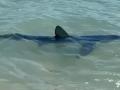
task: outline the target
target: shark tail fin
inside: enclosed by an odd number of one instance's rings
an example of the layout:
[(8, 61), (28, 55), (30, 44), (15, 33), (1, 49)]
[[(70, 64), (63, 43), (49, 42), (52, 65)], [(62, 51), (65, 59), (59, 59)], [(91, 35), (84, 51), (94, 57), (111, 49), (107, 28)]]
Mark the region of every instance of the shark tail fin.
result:
[(55, 38), (64, 38), (69, 37), (69, 34), (60, 26), (56, 26), (55, 31)]

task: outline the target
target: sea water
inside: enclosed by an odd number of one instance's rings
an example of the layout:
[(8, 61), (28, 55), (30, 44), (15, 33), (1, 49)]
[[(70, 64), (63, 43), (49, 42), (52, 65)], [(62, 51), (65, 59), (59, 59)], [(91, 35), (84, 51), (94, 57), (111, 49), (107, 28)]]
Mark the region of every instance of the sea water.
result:
[[(120, 90), (120, 42), (116, 41), (105, 43), (97, 43), (95, 49), (92, 53), (87, 56), (79, 56), (79, 53), (74, 53), (78, 49), (79, 45), (71, 45), (67, 50), (63, 48), (62, 50), (58, 47), (63, 47), (66, 45), (54, 45), (50, 44), (44, 45), (39, 45), (34, 42), (26, 40), (17, 41), (8, 39), (0, 40), (0, 90)], [(74, 35), (86, 35), (111, 34), (120, 35), (120, 0), (0, 0), (0, 34), (15, 33), (27, 34), (28, 35), (54, 36), (54, 30), (56, 25), (62, 26), (69, 34)], [(68, 53), (72, 51), (72, 53)]]

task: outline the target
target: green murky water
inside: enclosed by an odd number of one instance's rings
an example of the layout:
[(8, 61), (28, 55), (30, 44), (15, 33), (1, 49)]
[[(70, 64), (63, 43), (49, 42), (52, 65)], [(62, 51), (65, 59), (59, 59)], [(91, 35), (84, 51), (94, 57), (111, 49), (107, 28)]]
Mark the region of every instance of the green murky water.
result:
[[(58, 52), (59, 48), (52, 47), (48, 45), (40, 47), (35, 43), (31, 41), (19, 41), (19, 42), (12, 40), (1, 40), (0, 43), (0, 90), (119, 90), (120, 88), (120, 42), (116, 41), (109, 43), (101, 44), (97, 44), (97, 48), (89, 55), (84, 57), (77, 57), (76, 54), (66, 54)], [(113, 34), (120, 35), (120, 1), (118, 0), (60, 0), (0, 0), (0, 34), (13, 33), (18, 33), (34, 35), (54, 35), (54, 29), (56, 25), (61, 25), (65, 30), (71, 34), (76, 35), (81, 35), (104, 34)], [(51, 49), (48, 51), (46, 50)]]

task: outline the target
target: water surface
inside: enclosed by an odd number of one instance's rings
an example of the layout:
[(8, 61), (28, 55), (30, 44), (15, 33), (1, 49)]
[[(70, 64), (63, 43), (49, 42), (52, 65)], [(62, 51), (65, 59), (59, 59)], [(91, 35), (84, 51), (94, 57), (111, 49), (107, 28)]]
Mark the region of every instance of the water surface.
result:
[[(73, 53), (68, 55), (63, 48), (62, 53), (57, 51), (61, 50), (53, 45), (38, 46), (35, 42), (24, 40), (18, 42), (13, 40), (5, 39), (7, 40), (0, 40), (0, 89), (3, 90), (119, 90), (120, 88), (120, 47), (119, 49), (120, 42), (118, 41), (102, 44), (98, 43), (96, 48), (90, 55), (83, 57)], [(50, 36), (54, 35), (54, 29), (56, 25), (60, 25), (68, 32), (73, 35), (81, 35), (104, 34), (113, 34), (120, 35), (120, 1), (118, 0), (60, 0), (0, 0), (0, 34), (13, 33), (19, 33), (33, 35), (50, 35)]]

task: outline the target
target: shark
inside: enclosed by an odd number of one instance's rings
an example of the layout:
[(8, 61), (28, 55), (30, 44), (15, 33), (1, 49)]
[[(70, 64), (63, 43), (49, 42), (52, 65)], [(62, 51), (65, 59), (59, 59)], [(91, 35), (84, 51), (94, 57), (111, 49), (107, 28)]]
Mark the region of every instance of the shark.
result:
[(55, 28), (55, 35), (53, 36), (42, 36), (26, 35), (18, 33), (8, 34), (0, 35), (0, 39), (7, 39), (18, 40), (16, 41), (20, 40), (24, 40), (23, 39), (27, 40), (31, 40), (38, 43), (39, 44), (43, 45), (51, 43), (58, 44), (64, 43), (69, 45), (71, 43), (77, 43), (81, 45), (79, 49), (79, 52), (78, 53), (82, 56), (86, 56), (90, 54), (96, 47), (96, 43), (99, 42), (103, 43), (108, 42), (110, 42), (116, 40), (120, 40), (120, 36), (118, 35), (93, 35), (77, 36), (71, 35), (66, 32), (61, 26), (57, 25)]

